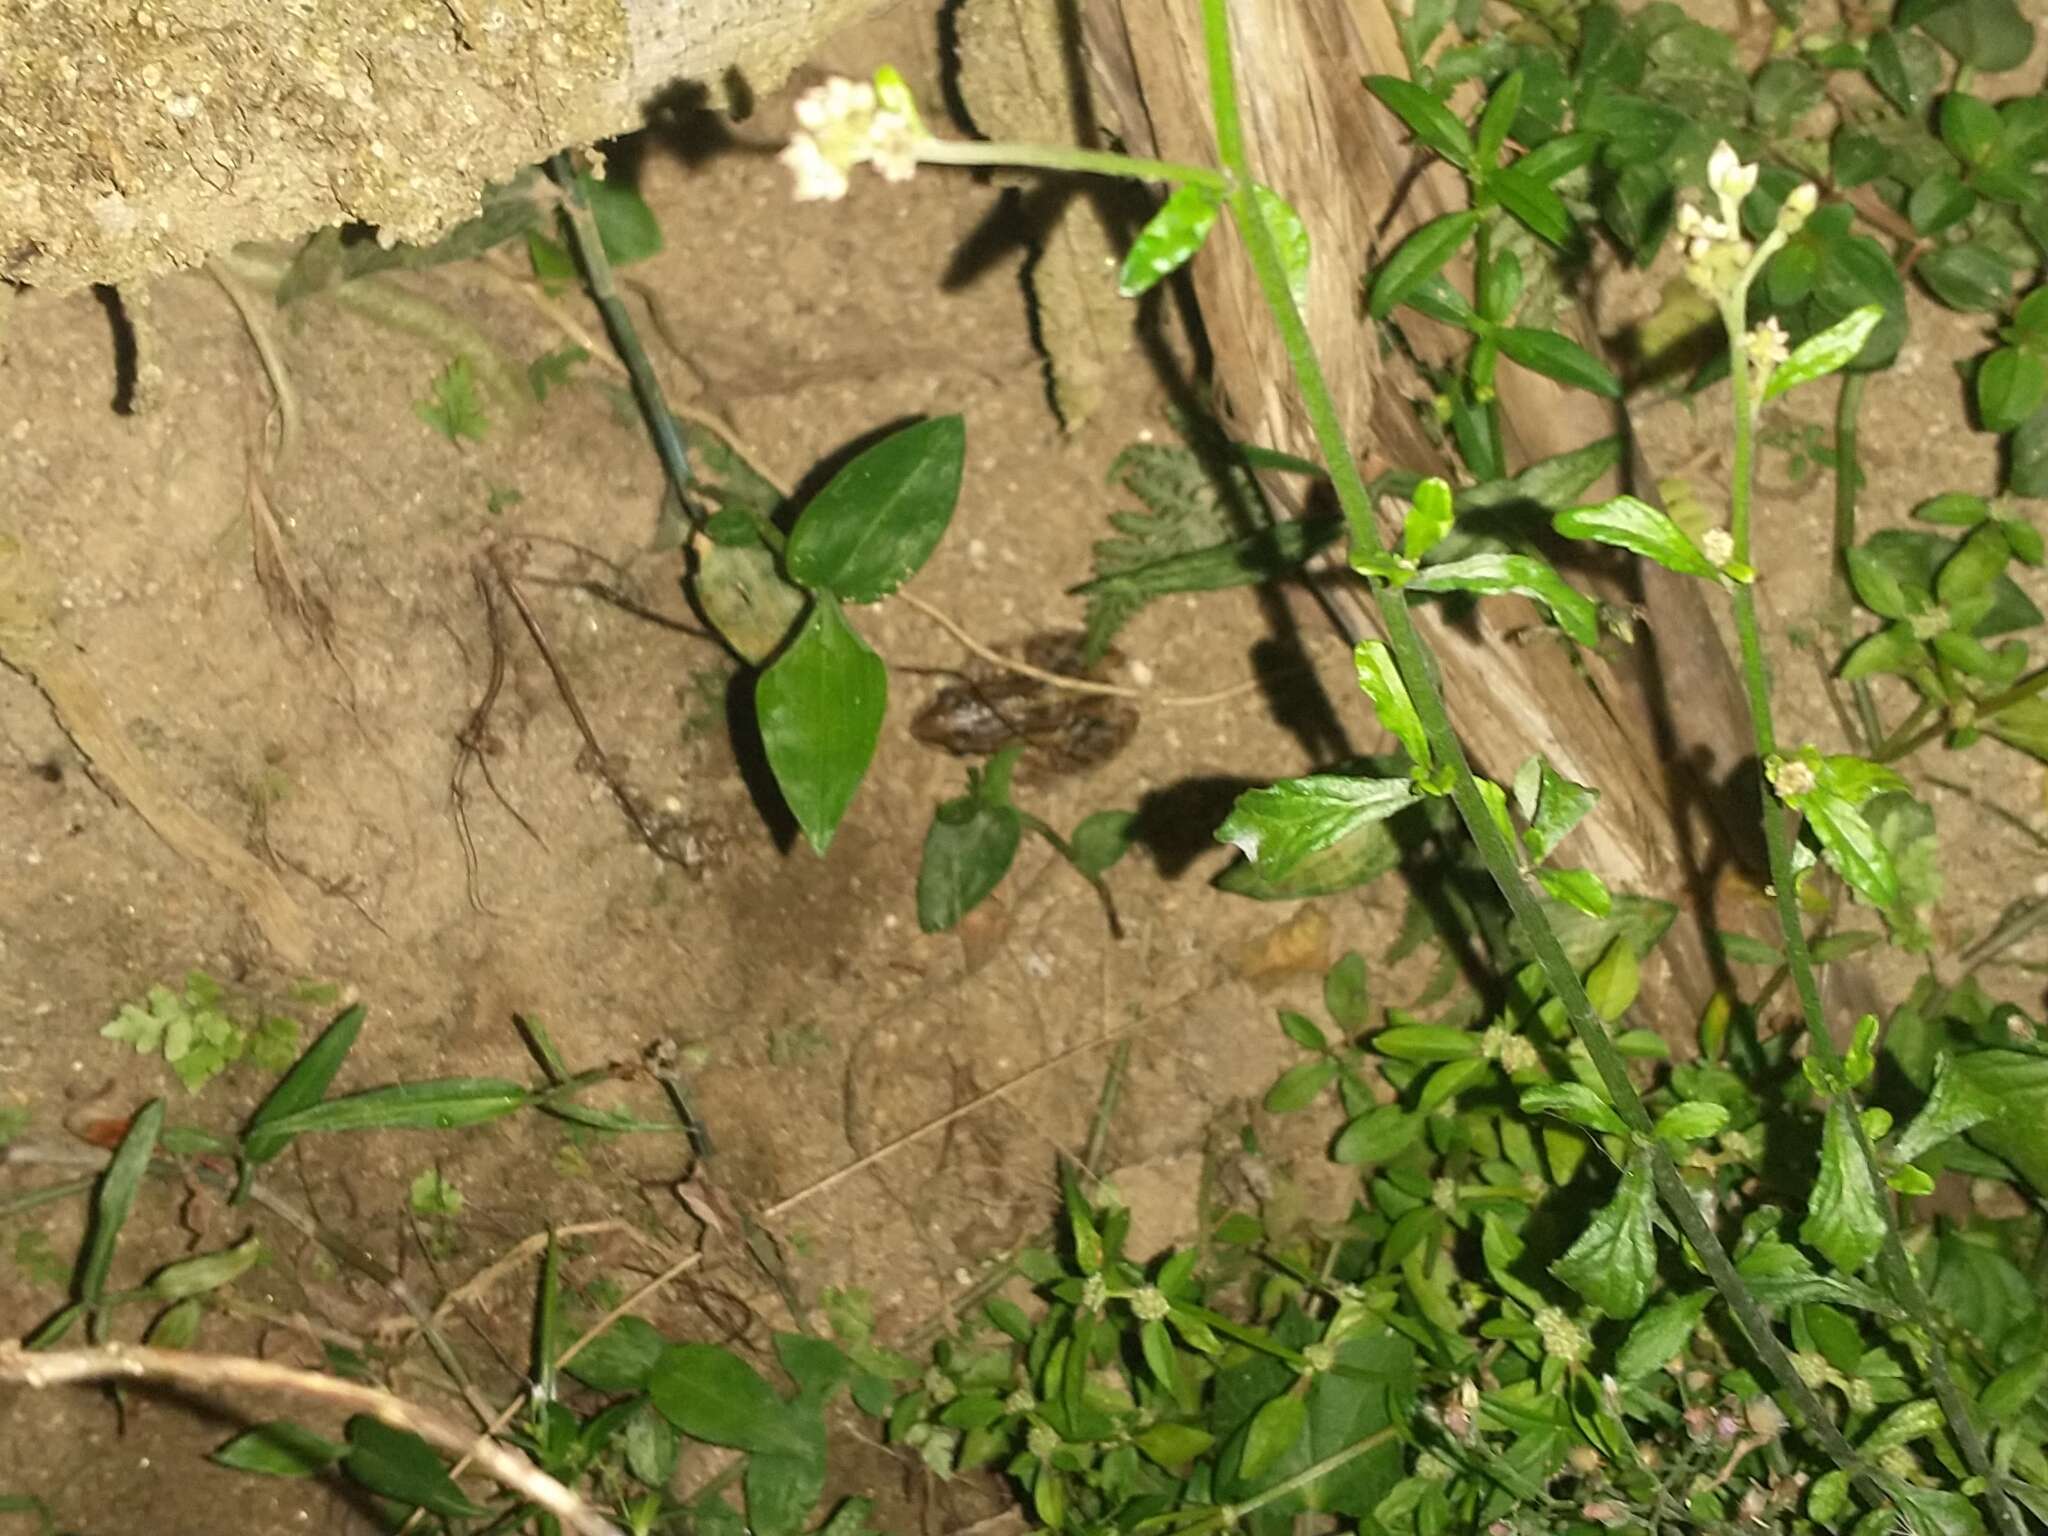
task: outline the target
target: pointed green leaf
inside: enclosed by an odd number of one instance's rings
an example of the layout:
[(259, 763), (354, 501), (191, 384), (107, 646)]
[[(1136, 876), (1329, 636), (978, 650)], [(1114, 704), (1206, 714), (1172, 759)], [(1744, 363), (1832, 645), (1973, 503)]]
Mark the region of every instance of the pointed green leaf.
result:
[(1590, 870), (1544, 868), (1535, 871), (1535, 877), (1547, 894), (1589, 917), (1605, 918), (1612, 909), (1613, 897), (1602, 880)]
[(1307, 1407), (1304, 1398), (1289, 1392), (1265, 1402), (1252, 1419), (1240, 1458), (1239, 1477), (1246, 1482), (1257, 1481), (1297, 1443), (1306, 1425)]
[(1867, 1164), (1858, 1147), (1847, 1104), (1838, 1101), (1829, 1105), (1823, 1136), (1819, 1170), (1807, 1216), (1799, 1229), (1802, 1240), (1821, 1252), (1839, 1270), (1851, 1275), (1879, 1251), (1886, 1233), (1886, 1216)]
[(2048, 400), (2048, 362), (2030, 348), (2008, 346), (1997, 349), (1978, 366), (1975, 382), (1976, 401), (1982, 426), (1988, 431), (2004, 433), (2016, 429)]
[(1353, 1119), (1336, 1138), (1330, 1153), (1332, 1160), (1341, 1165), (1355, 1166), (1386, 1161), (1412, 1144), (1423, 1131), (1423, 1119), (1394, 1104), (1378, 1106)]
[(1605, 1314), (1618, 1319), (1633, 1317), (1642, 1309), (1655, 1273), (1655, 1254), (1651, 1212), (1654, 1196), (1648, 1173), (1639, 1161), (1630, 1161), (1614, 1198), (1594, 1215), (1588, 1227), (1562, 1258), (1552, 1264), (1552, 1272)]
[(266, 1252), (260, 1238), (252, 1236), (233, 1247), (175, 1262), (156, 1271), (147, 1282), (148, 1291), (159, 1299), (173, 1301), (205, 1294), (227, 1285), (265, 1258)]
[(1857, 356), (1884, 315), (1883, 306), (1873, 304), (1860, 307), (1828, 328), (1809, 338), (1792, 351), (1787, 361), (1772, 370), (1762, 398), (1767, 402), (1796, 386), (1838, 371)]
[(1360, 686), (1370, 698), (1381, 725), (1398, 739), (1417, 769), (1427, 773), (1433, 762), (1431, 748), (1411, 699), (1385, 644), (1376, 639), (1359, 642), (1355, 652), (1356, 673)]
[(1433, 277), (1452, 259), (1477, 228), (1481, 215), (1474, 209), (1439, 216), (1414, 230), (1382, 265), (1372, 284), (1368, 309), (1374, 319), (1383, 319)]
[(251, 1165), (271, 1160), (289, 1144), (290, 1136), (279, 1136), (269, 1128), (278, 1120), (320, 1103), (356, 1039), (366, 1016), (364, 1005), (356, 1004), (337, 1017), (272, 1089), (249, 1121), (243, 1140), (243, 1155)]
[[(1486, 186), (1503, 208), (1519, 222), (1551, 245), (1562, 248), (1570, 244), (1575, 233), (1568, 207), (1550, 186), (1524, 172), (1518, 165), (1497, 170), (1487, 177)], [(1581, 387), (1596, 388), (1589, 383)]]
[(1817, 789), (1803, 797), (1800, 807), (1821, 843), (1828, 862), (1857, 893), (1878, 909), (1891, 908), (1899, 899), (1898, 879), (1891, 854), (1869, 825), (1860, 809), (1827, 789)]
[(1416, 1024), (1400, 1025), (1376, 1032), (1367, 1043), (1379, 1054), (1402, 1060), (1417, 1061), (1446, 1061), (1481, 1056), (1484, 1043), (1478, 1034), (1446, 1025)]
[(1483, 171), (1497, 166), (1524, 96), (1525, 76), (1521, 70), (1514, 70), (1493, 87), (1479, 122), (1476, 144), (1475, 161)]
[(1383, 820), (1417, 801), (1418, 793), (1406, 779), (1370, 779), (1333, 775), (1321, 775), (1280, 782), (1267, 789), (1249, 791), (1239, 797), (1231, 813), (1215, 833), (1216, 841), (1235, 844), (1267, 879), (1281, 879), (1305, 858), (1334, 844), (1365, 825)]
[(152, 1100), (133, 1116), (122, 1139), (101, 1175), (93, 1199), (88, 1237), (80, 1253), (74, 1286), (75, 1299), (88, 1310), (98, 1307), (103, 1297), (119, 1233), (127, 1221), (157, 1145), (165, 1113), (162, 1100)]
[(1285, 1072), (1265, 1095), (1263, 1106), (1268, 1113), (1279, 1114), (1294, 1112), (1309, 1105), (1335, 1077), (1338, 1069), (1335, 1062), (1325, 1057), (1299, 1064)]
[(1667, 1299), (1643, 1314), (1632, 1326), (1617, 1355), (1615, 1374), (1624, 1384), (1654, 1374), (1674, 1357), (1683, 1354), (1687, 1342), (1715, 1293), (1710, 1289), (1702, 1289), (1684, 1296)]
[(1138, 297), (1193, 258), (1204, 243), (1221, 209), (1221, 190), (1186, 182), (1175, 188), (1165, 202), (1140, 231), (1126, 257), (1119, 276), (1118, 291), (1123, 298)]
[(872, 758), (886, 707), (888, 669), (846, 622), (835, 601), (821, 594), (794, 644), (758, 679), (756, 704), (765, 755), (791, 811), (816, 853), (825, 854)]
[(1416, 139), (1464, 170), (1470, 170), (1474, 163), (1474, 147), (1464, 124), (1433, 94), (1409, 81), (1391, 75), (1374, 75), (1366, 78), (1367, 88), (1402, 119)]
[(891, 593), (924, 564), (945, 532), (957, 503), (964, 465), (965, 433), (963, 417), (951, 414), (919, 422), (896, 432), (854, 457), (805, 507), (789, 537), (784, 559), (791, 577), (808, 588), (829, 592), (847, 603), (872, 603)]
[(1556, 773), (1545, 758), (1531, 757), (1517, 773), (1514, 790), (1517, 807), (1529, 825), (1522, 841), (1534, 860), (1547, 859), (1562, 841), (1598, 803), (1599, 792)]
[(403, 1083), (330, 1099), (269, 1121), (266, 1128), (271, 1134), (289, 1138), (306, 1133), (399, 1129), (449, 1130), (474, 1126), (510, 1114), (532, 1102), (536, 1095), (521, 1083), (493, 1078), (452, 1078)]
[[(1333, 1021), (1346, 1033), (1354, 1033), (1363, 1028), (1368, 1020), (1370, 1007), (1370, 986), (1365, 960), (1356, 951), (1350, 951), (1343, 955), (1325, 975), (1323, 989), (1324, 1004)], [(1315, 1046), (1320, 1047), (1321, 1041), (1319, 1031)]]
[(282, 1477), (311, 1477), (323, 1471), (347, 1453), (349, 1447), (329, 1441), (293, 1421), (270, 1421), (238, 1435), (213, 1452), (209, 1459), (232, 1470)]
[(426, 1441), (411, 1432), (395, 1429), (365, 1414), (350, 1418), (346, 1427), (349, 1448), (342, 1464), (351, 1477), (370, 1491), (403, 1504), (455, 1519), (479, 1519), (487, 1512), (467, 1498), (450, 1477), (438, 1454)]
[(1626, 1135), (1625, 1125), (1613, 1108), (1593, 1089), (1581, 1083), (1561, 1082), (1526, 1087), (1521, 1090), (1519, 1104), (1526, 1114), (1553, 1114), (1601, 1134)]
[(1456, 590), (1487, 594), (1515, 594), (1533, 599), (1547, 607), (1562, 630), (1581, 645), (1592, 647), (1599, 641), (1598, 612), (1593, 603), (1569, 586), (1549, 564), (1537, 557), (1510, 553), (1489, 552), (1425, 568), (1408, 582), (1410, 590), (1439, 592)]
[(1925, 1104), (1901, 1133), (1890, 1154), (1902, 1163), (1913, 1163), (1944, 1142), (1994, 1117), (1998, 1112), (1999, 1104), (1966, 1074), (1955, 1070), (1953, 1060), (1944, 1053), (1937, 1060), (1933, 1085)]
[(927, 934), (949, 930), (993, 892), (1013, 864), (1024, 827), (1019, 813), (1012, 805), (992, 804), (978, 795), (967, 795), (945, 802), (936, 809), (926, 835), (917, 882), (917, 906), (920, 929)]
[(694, 1439), (747, 1452), (800, 1458), (808, 1454), (809, 1442), (785, 1403), (753, 1367), (725, 1349), (700, 1343), (670, 1345), (657, 1360), (647, 1379), (647, 1389), (658, 1410), (677, 1428)]
[(1618, 378), (1601, 362), (1576, 343), (1556, 332), (1518, 327), (1503, 327), (1492, 335), (1503, 353), (1524, 367), (1574, 387), (1616, 400), (1623, 393)]
[(1681, 574), (1716, 580), (1720, 572), (1666, 513), (1632, 496), (1622, 495), (1596, 506), (1579, 507), (1559, 514), (1552, 521), (1557, 532), (1566, 538), (1591, 540), (1627, 549)]
[(1731, 1114), (1726, 1106), (1717, 1102), (1700, 1100), (1678, 1104), (1658, 1117), (1654, 1129), (1657, 1137), (1680, 1143), (1710, 1139), (1726, 1128)]

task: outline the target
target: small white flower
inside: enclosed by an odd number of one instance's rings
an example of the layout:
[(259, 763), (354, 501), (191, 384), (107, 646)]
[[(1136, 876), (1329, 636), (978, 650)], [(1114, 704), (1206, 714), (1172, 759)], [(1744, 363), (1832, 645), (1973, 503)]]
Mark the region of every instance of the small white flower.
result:
[(806, 132), (793, 136), (778, 158), (793, 174), (796, 182), (794, 196), (799, 201), (838, 201), (846, 195), (849, 185), (845, 171), (826, 157), (815, 140)]
[(1817, 781), (1813, 769), (1803, 761), (1792, 760), (1780, 763), (1772, 775), (1773, 782), (1782, 799), (1810, 794), (1816, 786)]
[(1060, 1435), (1048, 1425), (1041, 1423), (1033, 1425), (1027, 1436), (1027, 1445), (1032, 1454), (1042, 1462), (1049, 1460), (1062, 1444)]
[(1703, 534), (1700, 543), (1701, 551), (1709, 561), (1717, 567), (1724, 566), (1734, 557), (1734, 546), (1732, 535), (1725, 529), (1716, 527), (1708, 530)]
[(1101, 1313), (1107, 1299), (1107, 1286), (1101, 1274), (1091, 1274), (1084, 1280), (1079, 1304), (1083, 1310), (1093, 1313)]
[(1511, 1074), (1532, 1070), (1540, 1065), (1540, 1057), (1535, 1045), (1524, 1037), (1517, 1035), (1509, 1038), (1503, 1045), (1499, 1060), (1503, 1069)]
[(1732, 224), (1736, 216), (1731, 210), (1752, 192), (1757, 184), (1758, 168), (1755, 164), (1743, 165), (1734, 149), (1725, 140), (1716, 145), (1708, 161), (1708, 183), (1723, 205), (1724, 213)]
[(1749, 331), (1745, 339), (1745, 350), (1760, 373), (1766, 374), (1786, 361), (1789, 355), (1789, 337), (1776, 317), (1769, 317)]
[(1796, 233), (1816, 210), (1818, 202), (1818, 190), (1814, 183), (1801, 183), (1788, 194), (1780, 210), (1777, 221), (1778, 227), (1788, 235)]
[(1333, 1370), (1337, 1362), (1337, 1353), (1334, 1345), (1320, 1341), (1306, 1346), (1303, 1352), (1304, 1364), (1311, 1373), (1323, 1374)]
[(1590, 1350), (1590, 1339), (1582, 1328), (1558, 1307), (1545, 1307), (1534, 1313), (1533, 1322), (1540, 1336), (1545, 1354), (1570, 1362), (1582, 1360)]
[(1143, 1322), (1162, 1321), (1171, 1312), (1171, 1304), (1167, 1297), (1155, 1287), (1147, 1286), (1130, 1295), (1129, 1302), (1133, 1314)]

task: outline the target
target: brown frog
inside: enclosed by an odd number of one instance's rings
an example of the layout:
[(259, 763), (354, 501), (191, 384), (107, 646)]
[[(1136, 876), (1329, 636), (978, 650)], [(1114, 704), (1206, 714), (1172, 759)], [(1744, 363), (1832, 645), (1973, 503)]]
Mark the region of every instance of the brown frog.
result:
[[(964, 681), (942, 689), (913, 721), (912, 731), (917, 740), (960, 756), (987, 756), (1017, 741), (1025, 744), (1018, 765), (1020, 778), (1038, 778), (1088, 771), (1110, 760), (1129, 743), (1139, 719), (1137, 707), (1127, 698), (1057, 689), (1044, 681), (976, 660), (963, 670)], [(1098, 682), (1123, 661), (1113, 650), (1093, 669), (1083, 666), (1083, 635), (1076, 630), (1038, 632), (1007, 652), (1042, 670)]]

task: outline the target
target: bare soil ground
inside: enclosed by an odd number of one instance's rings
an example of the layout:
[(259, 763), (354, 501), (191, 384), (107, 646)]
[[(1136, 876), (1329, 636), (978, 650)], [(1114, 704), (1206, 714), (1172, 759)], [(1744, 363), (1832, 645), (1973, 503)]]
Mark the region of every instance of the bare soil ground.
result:
[[(156, 284), (149, 313), (163, 388), (147, 413), (116, 414), (117, 356), (107, 312), (90, 298), (19, 297), (0, 350), (0, 527), (55, 575), (62, 633), (143, 759), (180, 802), (272, 868), (313, 940), (298, 964), (279, 954), (227, 888), (171, 849), (84, 761), (36, 686), (0, 670), (0, 1101), (33, 1117), (0, 1177), (0, 1202), (76, 1173), (94, 1128), (164, 1094), (174, 1123), (231, 1129), (268, 1085), (246, 1066), (190, 1097), (161, 1065), (97, 1034), (122, 1003), (195, 967), (315, 1028), (326, 1013), (288, 1002), (295, 981), (331, 981), (372, 1010), (343, 1087), (444, 1075), (533, 1076), (513, 1016), (542, 1019), (573, 1067), (632, 1061), (663, 1039), (704, 1048), (691, 1080), (725, 1186), (764, 1208), (867, 1156), (884, 1155), (773, 1221), (799, 1293), (866, 1286), (889, 1338), (910, 1332), (1046, 1218), (1054, 1151), (1084, 1144), (1114, 1037), (1136, 1042), (1102, 1161), (1163, 1243), (1190, 1233), (1204, 1148), (1242, 1121), (1289, 1055), (1271, 1021), (1276, 1001), (1308, 1007), (1323, 965), (1349, 947), (1375, 958), (1394, 936), (1400, 893), (1385, 887), (1296, 909), (1254, 906), (1210, 891), (1211, 830), (1233, 788), (1315, 766), (1285, 713), (1261, 701), (1147, 713), (1131, 747), (1099, 771), (1034, 787), (1030, 807), (1063, 828), (1099, 807), (1144, 807), (1154, 840), (1111, 874), (1128, 937), (1113, 941), (1091, 890), (1037, 847), (963, 935), (920, 935), (912, 883), (930, 807), (962, 783), (962, 765), (912, 741), (907, 721), (964, 655), (948, 635), (900, 604), (858, 618), (896, 672), (881, 752), (829, 859), (784, 848), (727, 725), (734, 666), (681, 600), (678, 554), (649, 552), (662, 483), (642, 429), (588, 382), (552, 393), (529, 429), (454, 447), (413, 414), (444, 358), (322, 300), (266, 322), (300, 402), (300, 439), (264, 488), (305, 591), (334, 618), (331, 648), (273, 609), (254, 570), (249, 493), (271, 395), (248, 330), (216, 282), (196, 273)], [(1050, 418), (1011, 250), (959, 280), (963, 254), (1002, 240), (996, 190), (940, 176), (804, 208), (773, 159), (786, 96), (715, 144), (695, 129), (649, 140), (632, 168), (667, 232), (666, 253), (636, 269), (681, 350), (657, 354), (675, 399), (728, 416), (767, 467), (796, 480), (884, 425), (936, 410), (966, 414), (970, 465), (957, 522), (914, 590), (994, 645), (1075, 622), (1091, 545), (1124, 498), (1103, 477), (1122, 445), (1169, 434), (1162, 386), (1136, 361), (1098, 417), (1069, 437)], [(269, 1170), (272, 1188), (369, 1253), (429, 1305), (550, 1224), (614, 1223), (577, 1241), (569, 1283), (630, 1287), (700, 1239), (674, 1189), (681, 1144), (652, 1136), (596, 1143), (532, 1115), (471, 1132), (318, 1141)], [(331, 1484), (259, 1484), (199, 1459), (247, 1420), (217, 1404), (83, 1393), (0, 1396), (0, 1492), (40, 1495), (71, 1530), (238, 1531), (350, 1528), (358, 1515)], [(151, 1191), (124, 1242), (117, 1283), (262, 1224), (274, 1257), (242, 1307), (209, 1313), (197, 1343), (318, 1365), (320, 1348), (404, 1335), (404, 1298), (198, 1185)], [(471, 778), (472, 876), (450, 800), (461, 734), (488, 682), (494, 643), (473, 573), (494, 548), (553, 565), (564, 539), (613, 559), (663, 626), (566, 587), (524, 586), (597, 736), (688, 867), (651, 854), (592, 771), (556, 681), (517, 620), (500, 615), (505, 671), (487, 763), (516, 819)], [(1921, 317), (1920, 361), (1874, 386), (1865, 431), (1871, 517), (1896, 518), (1925, 493), (1989, 483), (1986, 440), (1957, 434), (1949, 340)], [(1277, 611), (1242, 591), (1158, 604), (1122, 643), (1165, 687), (1196, 693), (1247, 675)], [(2040, 857), (1968, 799), (1941, 791), (1955, 935), (2045, 880)], [(76, 1198), (0, 1220), (0, 1320), (17, 1334), (57, 1307), (85, 1216)], [(744, 1253), (713, 1238), (706, 1270), (650, 1310), (673, 1333), (721, 1338), (736, 1315), (758, 1343), (788, 1318)], [(532, 1266), (507, 1268), (445, 1321), (484, 1398), (515, 1396), (532, 1296)], [(1825, 583), (1826, 482), (1774, 499), (1760, 529), (1777, 624), (1798, 624)], [(464, 266), (404, 280), (527, 361), (563, 343), (546, 315), (483, 269)], [(872, 1450), (841, 1469), (932, 1530), (987, 1512)], [(938, 52), (925, 19), (902, 16), (847, 39), (821, 68), (896, 62), (934, 100)], [(1976, 790), (2044, 824), (2038, 769), (1992, 745), (1962, 760)], [(1359, 751), (1378, 742), (1313, 604), (1289, 610)], [(1652, 425), (1657, 456), (1712, 481), (1713, 414), (1673, 408)], [(429, 1234), (407, 1218), (408, 1184), (435, 1168), (467, 1198), (459, 1220)], [(1787, 712), (1820, 741), (1835, 740), (1812, 662), (1786, 658)], [(465, 1411), (415, 1338), (403, 1382), (455, 1415)], [(1050, 1062), (1017, 1089), (898, 1149), (893, 1141)], [(1315, 1130), (1265, 1126), (1276, 1165)], [(616, 1100), (659, 1114), (660, 1095), (642, 1080)]]

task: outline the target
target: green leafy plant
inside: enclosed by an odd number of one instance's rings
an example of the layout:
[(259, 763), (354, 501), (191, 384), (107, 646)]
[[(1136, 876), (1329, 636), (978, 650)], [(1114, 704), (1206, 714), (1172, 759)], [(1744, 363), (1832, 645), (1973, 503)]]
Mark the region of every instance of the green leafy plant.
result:
[(290, 1064), (297, 1047), (301, 1027), (292, 1018), (274, 1014), (254, 1014), (239, 1006), (231, 1015), (229, 998), (219, 984), (203, 972), (192, 971), (179, 991), (163, 985), (152, 986), (144, 1000), (125, 1004), (115, 1018), (100, 1030), (102, 1037), (128, 1043), (141, 1055), (161, 1055), (192, 1094), (246, 1056), (256, 1067), (275, 1072)]

